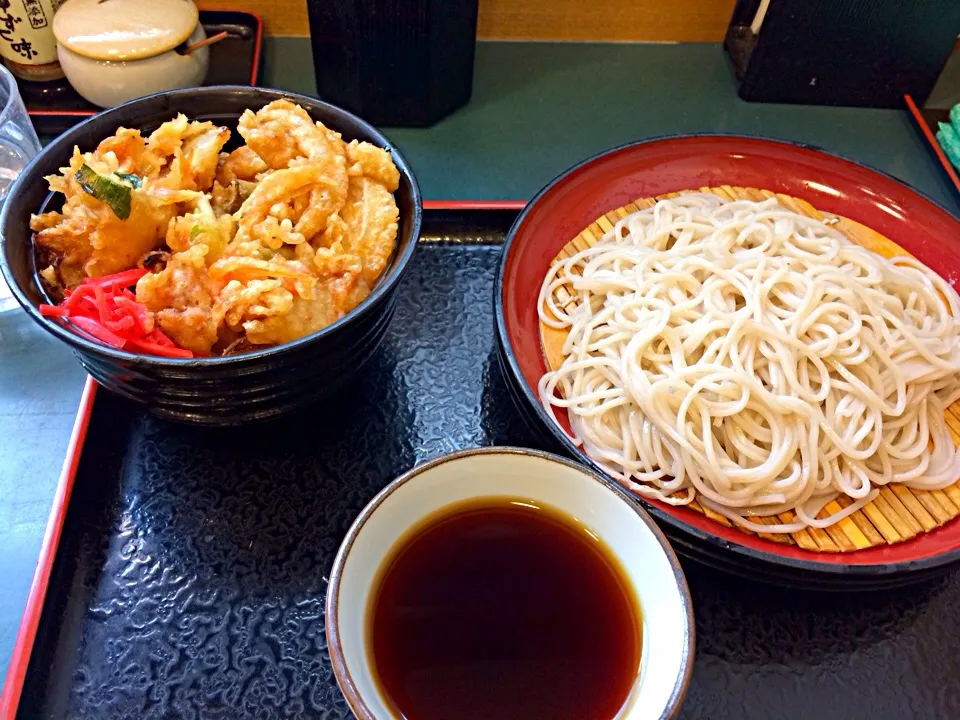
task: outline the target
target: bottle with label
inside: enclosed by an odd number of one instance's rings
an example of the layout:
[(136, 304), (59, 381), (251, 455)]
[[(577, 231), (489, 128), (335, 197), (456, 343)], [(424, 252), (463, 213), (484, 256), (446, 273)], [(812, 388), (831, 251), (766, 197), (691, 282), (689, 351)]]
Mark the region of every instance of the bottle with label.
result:
[(4, 63), (14, 75), (21, 79), (40, 82), (60, 79), (64, 76), (57, 59), (56, 41), (52, 28), (53, 15), (65, 0), (0, 0), (0, 54)]

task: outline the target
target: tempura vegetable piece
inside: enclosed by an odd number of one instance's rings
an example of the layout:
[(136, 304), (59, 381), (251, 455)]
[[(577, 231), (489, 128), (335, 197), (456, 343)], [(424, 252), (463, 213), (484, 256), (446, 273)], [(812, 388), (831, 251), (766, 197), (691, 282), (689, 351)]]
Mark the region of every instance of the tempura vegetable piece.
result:
[(262, 158), (258, 155), (246, 144), (227, 154), (221, 154), (216, 171), (216, 181), (225, 186), (236, 180), (254, 181), (269, 168)]
[(355, 140), (346, 145), (346, 152), (350, 175), (363, 175), (383, 184), (391, 193), (399, 188), (399, 173), (388, 151), (372, 144)]
[(75, 148), (69, 166), (61, 169), (62, 175), (47, 177), (51, 188), (64, 194), (66, 199), (62, 211), (31, 217), (31, 229), (35, 230), (34, 242), (60, 256), (59, 273), (67, 287), (73, 287), (85, 277), (109, 274), (134, 267), (141, 256), (158, 246), (176, 209), (174, 205), (158, 206), (143, 189), (131, 189), (129, 212), (126, 218), (120, 218), (110, 206), (85, 190), (76, 175), (84, 164), (100, 175), (109, 175), (110, 167), (90, 153), (83, 155)]
[(231, 135), (227, 128), (215, 126), (210, 122), (191, 122), (181, 113), (173, 120), (164, 123), (146, 139), (146, 148), (148, 152), (164, 160), (163, 169), (156, 178), (156, 187), (163, 187), (207, 192), (212, 186), (220, 157), (220, 151)]
[(258, 306), (254, 312), (249, 312), (242, 326), (248, 341), (256, 345), (274, 345), (294, 340), (327, 326), (342, 316), (338, 311), (338, 301), (335, 293), (331, 287), (325, 286), (310, 299), (291, 296), (291, 306), (285, 312), (273, 312), (265, 306)]
[(221, 153), (212, 190), (212, 206), (217, 214), (234, 214), (256, 187), (257, 178), (270, 169), (265, 162), (248, 146), (244, 145), (228, 153)]
[(236, 179), (226, 185), (221, 185), (218, 179), (214, 181), (210, 196), (212, 208), (217, 215), (232, 215), (237, 212), (245, 201), (256, 187), (255, 182)]
[(310, 297), (318, 280), (303, 263), (275, 257), (269, 260), (249, 257), (225, 257), (210, 265), (209, 275), (210, 279), (222, 286), (235, 279), (245, 283), (253, 280), (268, 279), (279, 279), (288, 287), (302, 297)]
[(158, 159), (146, 153), (145, 144), (139, 130), (120, 127), (114, 135), (103, 140), (97, 147), (93, 155), (107, 166), (108, 171), (132, 174), (140, 176), (151, 175), (159, 171), (160, 163)]
[(236, 213), (239, 224), (237, 238), (240, 242), (251, 237), (276, 237), (273, 225), (261, 227), (267, 218), (283, 212), (283, 208), (274, 207), (279, 203), (283, 204), (295, 202), (304, 195), (310, 195), (302, 214), (291, 229), (300, 235), (296, 240), (309, 239), (323, 230), (329, 218), (341, 208), (346, 200), (347, 180), (343, 155), (328, 162), (308, 163), (272, 172), (262, 180)]
[(292, 310), (295, 294), (288, 289), (280, 279), (263, 278), (246, 281), (232, 280), (225, 285), (220, 294), (226, 324), (236, 332), (244, 333), (243, 324), (251, 318), (258, 318), (284, 315)]
[(352, 310), (369, 295), (372, 285), (363, 276), (364, 257), (344, 250), (339, 242), (328, 248), (317, 248), (312, 259), (315, 270), (326, 284), (330, 279), (345, 278), (337, 282), (341, 291), (336, 297), (339, 307), (340, 316)]
[[(263, 302), (248, 306), (243, 318), (242, 327), (249, 342), (260, 345), (277, 344), (293, 340), (325, 327), (341, 317), (356, 305), (355, 292), (358, 281), (359, 264), (347, 262), (337, 269), (341, 270), (315, 286), (310, 297), (305, 297), (292, 293), (289, 307), (281, 312)], [(224, 295), (230, 289), (224, 288)]]
[(209, 353), (218, 338), (217, 330), (222, 317), (222, 311), (214, 305), (218, 287), (208, 277), (205, 256), (207, 249), (205, 245), (197, 245), (172, 255), (163, 271), (144, 275), (137, 284), (136, 299), (154, 313), (160, 329), (179, 346), (201, 354)]
[[(301, 233), (297, 232), (289, 218), (280, 219), (269, 215), (263, 222), (256, 226), (254, 236), (262, 247), (258, 251), (258, 255), (264, 255), (264, 250), (279, 250), (286, 245), (297, 246), (306, 243), (306, 238)], [(289, 214), (284, 211), (284, 215)]]
[[(327, 182), (324, 166), (317, 164), (308, 164), (269, 173), (257, 186), (238, 211), (241, 227), (260, 222), (268, 216), (272, 207), (275, 203), (291, 201), (301, 195), (309, 193), (318, 185)], [(332, 190), (336, 188), (336, 183), (328, 183)], [(344, 187), (344, 200), (346, 194)]]
[(146, 141), (146, 150), (159, 157), (166, 158), (172, 157), (181, 146), (191, 124), (186, 115), (180, 113), (173, 119), (163, 123), (149, 135)]
[(171, 222), (166, 235), (166, 244), (174, 252), (182, 252), (196, 245), (204, 245), (207, 249), (205, 256), (206, 263), (210, 264), (223, 255), (235, 232), (235, 222), (230, 215), (216, 215), (207, 196), (202, 195), (196, 200), (194, 209), (187, 214), (174, 218)]
[(190, 123), (182, 116), (164, 124), (145, 141), (137, 130), (120, 128), (115, 135), (102, 141), (94, 152), (83, 154), (75, 147), (69, 166), (61, 169), (62, 175), (47, 178), (51, 188), (66, 196), (62, 211), (31, 218), (31, 227), (36, 231), (35, 242), (60, 257), (59, 274), (68, 288), (74, 286), (85, 277), (107, 274), (135, 266), (138, 259), (159, 245), (164, 238), (170, 220), (177, 212), (176, 204), (195, 200), (199, 186), (212, 184), (220, 149), (229, 136), (229, 131), (206, 123)]
[(329, 130), (319, 122), (315, 123), (303, 108), (287, 100), (276, 100), (254, 113), (249, 110), (245, 111), (238, 121), (238, 131), (249, 147), (273, 169), (289, 168), (291, 162), (298, 158), (325, 159), (344, 156), (344, 145), (338, 134)]
[(131, 190), (141, 186), (142, 180), (136, 175), (115, 172), (107, 174), (99, 174), (84, 162), (75, 174), (75, 178), (83, 190), (98, 200), (108, 205), (117, 217), (122, 220), (126, 220), (130, 216), (131, 202)]
[(399, 212), (394, 197), (382, 183), (365, 177), (351, 178), (347, 201), (339, 215), (345, 223), (341, 244), (344, 251), (363, 258), (363, 267), (361, 275), (371, 288), (383, 271), (393, 252), (397, 236)]
[[(298, 219), (294, 229), (305, 238), (309, 240), (324, 230), (330, 218), (342, 208), (346, 200), (348, 185), (345, 174), (338, 173), (334, 176), (328, 175), (311, 190), (306, 208)], [(341, 158), (336, 158), (336, 170), (342, 170)]]
[[(294, 240), (299, 241), (301, 237), (308, 241), (323, 231), (332, 215), (339, 211), (345, 201), (348, 181), (345, 148), (339, 136), (313, 120), (305, 110), (287, 100), (279, 100), (269, 104), (256, 113), (248, 111), (240, 118), (238, 130), (253, 151), (276, 171), (265, 179), (238, 211), (241, 237), (255, 234), (253, 227), (270, 215), (281, 221), (289, 218), (294, 224)], [(296, 203), (304, 186), (302, 178), (316, 187), (309, 188), (309, 196), (301, 212), (289, 213), (275, 203)], [(276, 188), (283, 187), (284, 191), (258, 194), (266, 181)], [(278, 236), (272, 229), (267, 235), (271, 240)]]
[(245, 332), (248, 341), (254, 344), (277, 344), (291, 340), (328, 325), (342, 314), (343, 296), (355, 282), (358, 266), (336, 278), (348, 287), (338, 290), (333, 283), (318, 283), (316, 278), (304, 264), (294, 260), (282, 260), (276, 257), (272, 262), (250, 258), (224, 258), (211, 266), (211, 277), (229, 280), (219, 294), (225, 310), (225, 321), (235, 330)]
[(193, 189), (204, 190), (209, 190), (212, 186), (219, 161), (220, 150), (230, 137), (230, 132), (227, 128), (214, 126), (210, 123), (193, 123), (192, 131), (185, 139), (182, 147), (183, 159), (192, 182)]

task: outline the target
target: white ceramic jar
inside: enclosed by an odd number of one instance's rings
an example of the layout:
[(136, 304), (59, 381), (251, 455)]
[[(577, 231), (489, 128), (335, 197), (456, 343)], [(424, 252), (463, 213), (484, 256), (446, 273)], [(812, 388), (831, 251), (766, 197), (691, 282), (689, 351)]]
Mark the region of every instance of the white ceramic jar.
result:
[(192, 0), (69, 0), (55, 13), (53, 25), (59, 61), (68, 80), (80, 95), (90, 102), (101, 107), (109, 107), (141, 96), (172, 89), (202, 85), (208, 69), (210, 51), (204, 46), (184, 56), (180, 46), (196, 43), (206, 37), (197, 9)]

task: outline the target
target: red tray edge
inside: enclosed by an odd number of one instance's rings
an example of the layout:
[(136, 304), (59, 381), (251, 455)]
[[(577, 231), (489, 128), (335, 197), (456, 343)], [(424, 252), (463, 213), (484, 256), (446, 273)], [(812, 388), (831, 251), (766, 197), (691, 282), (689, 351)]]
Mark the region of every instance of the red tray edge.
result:
[[(249, 86), (256, 86), (259, 74), (263, 33), (263, 24), (261, 16), (255, 12), (225, 7), (204, 7), (203, 10), (217, 12), (236, 12), (246, 14), (254, 19), (256, 27), (254, 43), (253, 59), (249, 81)], [(28, 116), (34, 116), (45, 117), (49, 116), (90, 117), (97, 114), (96, 110), (28, 110)]]
[[(88, 428), (98, 384), (88, 375), (81, 397), (76, 417), (70, 437), (35, 569), (17, 632), (0, 698), (0, 720), (15, 720), (30, 658), (34, 644), (54, 562), (56, 557), (60, 538)], [(428, 200), (423, 202), (423, 209), (427, 211), (490, 210), (520, 210), (527, 204), (524, 200)]]
[(960, 193), (960, 178), (943, 151), (911, 95), (907, 94), (904, 99), (908, 109), (918, 127), (956, 188)]
[(422, 205), (424, 211), (438, 211), (477, 210), (521, 210), (528, 204), (523, 200), (423, 200)]
[(82, 394), (42, 542), (35, 570), (28, 593), (25, 607), (17, 632), (0, 700), (0, 719), (5, 720), (14, 720), (34, 643), (64, 522), (70, 499), (88, 427), (97, 386), (94, 380), (88, 376)]

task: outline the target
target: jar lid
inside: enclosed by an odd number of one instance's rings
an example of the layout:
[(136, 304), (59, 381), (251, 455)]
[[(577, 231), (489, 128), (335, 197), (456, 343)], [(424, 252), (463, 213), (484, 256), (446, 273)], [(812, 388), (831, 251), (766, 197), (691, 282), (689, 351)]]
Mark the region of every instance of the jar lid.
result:
[(80, 55), (99, 60), (130, 60), (152, 56), (171, 50), (188, 38), (196, 27), (199, 17), (197, 8), (192, 0), (68, 0), (56, 12), (53, 23), (54, 36), (63, 46)]

